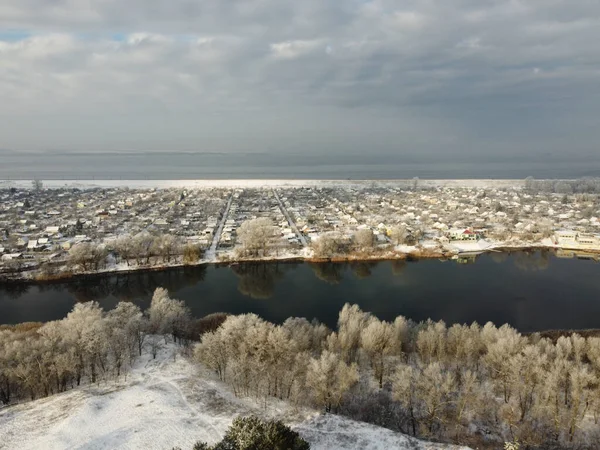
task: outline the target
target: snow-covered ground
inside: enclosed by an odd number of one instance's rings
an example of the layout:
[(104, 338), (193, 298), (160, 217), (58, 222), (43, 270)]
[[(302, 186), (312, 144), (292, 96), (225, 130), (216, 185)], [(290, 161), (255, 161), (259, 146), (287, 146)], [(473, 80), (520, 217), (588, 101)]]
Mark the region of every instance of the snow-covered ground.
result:
[(180, 356), (175, 357), (176, 349), (173, 345), (163, 348), (155, 361), (146, 355), (139, 361), (125, 379), (96, 386), (87, 386), (35, 401), (0, 409), (0, 449), (121, 449), (168, 450), (176, 446), (189, 450), (197, 440), (213, 443), (219, 441), (235, 416), (254, 414), (269, 418), (278, 418), (289, 424), (311, 443), (311, 449), (409, 449), (414, 450), (459, 449), (453, 446), (424, 442), (378, 427), (353, 421), (334, 415), (324, 415), (308, 410), (296, 410), (283, 402), (271, 400), (266, 407), (250, 399), (239, 399), (202, 369)]
[(445, 246), (449, 250), (460, 253), (479, 253), (487, 251), (494, 248), (494, 244), (483, 239), (476, 241), (453, 241)]

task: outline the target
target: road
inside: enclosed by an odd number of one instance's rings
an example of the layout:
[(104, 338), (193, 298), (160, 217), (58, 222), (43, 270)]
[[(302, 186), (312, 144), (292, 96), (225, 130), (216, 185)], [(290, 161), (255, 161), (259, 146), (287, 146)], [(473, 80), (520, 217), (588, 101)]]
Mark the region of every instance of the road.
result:
[(224, 226), (229, 214), (230, 209), (234, 194), (232, 193), (229, 198), (223, 215), (215, 233), (210, 247), (207, 251), (205, 255), (205, 259), (209, 261), (214, 261), (216, 258), (216, 252), (218, 245)]
[(279, 204), (280, 209), (286, 218), (290, 226), (294, 232), (298, 237), (304, 247), (308, 246), (306, 239), (302, 233), (301, 233), (289, 214), (285, 206), (281, 200), (276, 190), (273, 188), (273, 193)]

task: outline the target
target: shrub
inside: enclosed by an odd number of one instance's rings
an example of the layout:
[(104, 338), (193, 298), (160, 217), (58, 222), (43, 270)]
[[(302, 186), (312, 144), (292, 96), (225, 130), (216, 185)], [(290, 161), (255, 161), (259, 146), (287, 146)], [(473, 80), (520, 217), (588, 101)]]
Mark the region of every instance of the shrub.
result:
[(236, 418), (233, 422), (222, 441), (211, 447), (204, 443), (199, 442), (194, 445), (193, 450), (261, 450), (265, 449), (280, 450), (309, 450), (311, 446), (294, 431), (280, 421), (264, 421), (255, 416), (242, 418)]

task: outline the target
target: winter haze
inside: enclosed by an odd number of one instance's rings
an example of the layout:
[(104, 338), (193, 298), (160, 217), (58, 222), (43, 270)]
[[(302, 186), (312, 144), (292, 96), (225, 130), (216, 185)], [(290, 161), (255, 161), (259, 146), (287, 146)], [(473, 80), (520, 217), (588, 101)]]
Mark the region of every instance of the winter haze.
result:
[[(600, 3), (584, 0), (410, 0), (406, 1), (270, 0), (133, 0), (125, 2), (113, 0), (0, 1), (0, 146), (4, 154), (59, 153), (193, 152), (203, 155), (260, 155), (268, 163), (273, 158), (281, 165), (311, 165), (349, 162), (359, 165), (377, 160), (377, 164), (415, 162), (426, 164), (476, 164), (467, 175), (475, 178), (486, 164), (542, 164), (554, 168), (576, 163), (580, 168), (557, 176), (597, 175), (600, 101), (600, 52)], [(521, 177), (535, 170), (512, 173), (508, 169), (488, 176)]]

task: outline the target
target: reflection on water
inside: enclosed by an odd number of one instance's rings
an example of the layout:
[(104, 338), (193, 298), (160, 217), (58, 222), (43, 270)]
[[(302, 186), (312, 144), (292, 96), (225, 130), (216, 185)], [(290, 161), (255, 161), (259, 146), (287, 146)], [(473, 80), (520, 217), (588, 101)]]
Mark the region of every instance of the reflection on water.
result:
[(338, 284), (342, 281), (343, 275), (344, 263), (335, 263), (326, 262), (322, 263), (310, 263), (310, 267), (311, 267), (316, 277), (321, 280), (334, 285)]
[(464, 266), (455, 260), (441, 262), (437, 260), (334, 263), (259, 263), (174, 269), (170, 270), (75, 279), (69, 282), (38, 285), (0, 285), (0, 323), (53, 320), (64, 317), (76, 302), (97, 300), (105, 310), (112, 308), (120, 301), (132, 301), (144, 308), (148, 307), (153, 291), (158, 287), (166, 287), (174, 297), (184, 300), (196, 317), (219, 311), (234, 313), (254, 312), (272, 321), (281, 322), (291, 316), (314, 317), (331, 326), (335, 325), (338, 313), (345, 302), (352, 302), (388, 321), (401, 314), (418, 321), (430, 318), (455, 323), (492, 321), (498, 324), (509, 323), (525, 331), (555, 328), (600, 328), (600, 265), (592, 261), (558, 258), (548, 251), (493, 253), (470, 258), (470, 264)]
[(288, 270), (293, 267), (290, 263), (283, 265), (279, 263), (248, 263), (246, 264), (240, 264), (231, 266), (231, 270), (240, 278), (238, 285), (239, 292), (254, 299), (269, 299), (273, 294), (276, 281), (282, 278), (284, 273), (284, 268)]
[(10, 283), (10, 284), (0, 285), (0, 292), (6, 296), (11, 299), (17, 299), (22, 296), (26, 295), (29, 292), (30, 286), (25, 284), (17, 284)]
[(17, 300), (33, 292), (38, 297), (58, 292), (66, 292), (77, 302), (87, 302), (112, 297), (119, 301), (134, 301), (143, 297), (150, 297), (157, 287), (164, 287), (171, 291), (175, 291), (187, 286), (193, 286), (205, 279), (206, 267), (200, 265), (199, 267), (162, 271), (136, 272), (106, 276), (80, 277), (64, 282), (31, 285), (29, 284), (17, 284), (11, 283), (0, 286), (0, 300), (5, 296), (10, 299)]
[(402, 260), (395, 260), (391, 262), (392, 275), (396, 276), (400, 276), (403, 272), (406, 267), (406, 261)]
[(362, 261), (360, 262), (352, 262), (350, 265), (352, 271), (358, 279), (365, 279), (371, 276), (373, 271), (377, 266), (378, 262), (372, 262)]
[(491, 252), (490, 255), (491, 260), (497, 263), (501, 263), (505, 262), (508, 258), (509, 257), (509, 253), (503, 252)]
[(516, 267), (523, 271), (540, 271), (547, 270), (550, 264), (551, 252), (547, 250), (540, 250), (542, 251), (519, 252), (515, 254), (514, 259)]

